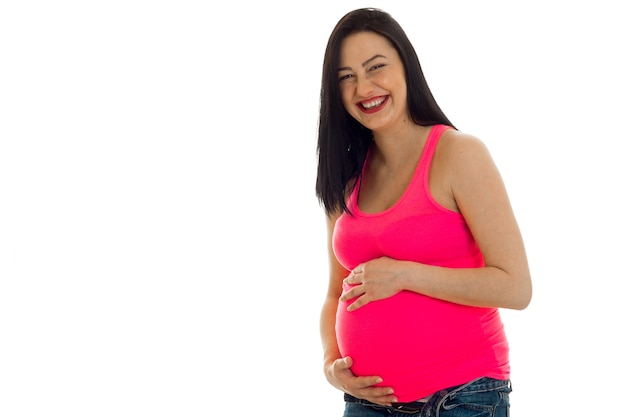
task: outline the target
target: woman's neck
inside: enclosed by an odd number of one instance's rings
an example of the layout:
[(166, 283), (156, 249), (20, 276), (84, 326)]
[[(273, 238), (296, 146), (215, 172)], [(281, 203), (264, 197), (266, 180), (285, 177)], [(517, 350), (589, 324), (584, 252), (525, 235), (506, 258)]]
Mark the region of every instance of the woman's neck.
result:
[(413, 123), (393, 132), (373, 132), (372, 154), (371, 158), (376, 159), (379, 164), (386, 166), (392, 170), (404, 166), (405, 163), (414, 159), (416, 155), (420, 155), (428, 134), (430, 130), (430, 126), (422, 126)]

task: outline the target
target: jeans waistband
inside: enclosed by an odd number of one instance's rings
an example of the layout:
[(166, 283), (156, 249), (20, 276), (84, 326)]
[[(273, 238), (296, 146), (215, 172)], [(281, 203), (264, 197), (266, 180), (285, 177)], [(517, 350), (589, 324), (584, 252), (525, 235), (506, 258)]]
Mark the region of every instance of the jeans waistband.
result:
[(416, 401), (405, 403), (393, 403), (391, 407), (387, 406), (383, 406), (366, 400), (357, 398), (344, 392), (344, 400), (347, 402), (355, 403), (371, 407), (392, 410), (410, 414), (416, 414), (421, 412), (427, 405), (437, 408), (437, 404), (447, 397), (464, 390), (470, 390), (473, 392), (487, 391), (499, 389), (506, 387), (511, 388), (511, 380), (500, 380), (489, 378), (481, 377), (464, 384), (459, 385), (447, 388), (437, 392), (430, 396), (427, 401)]
[(355, 403), (372, 407), (377, 408), (384, 408), (409, 414), (420, 413), (426, 404), (426, 401), (417, 401), (402, 403), (394, 403), (390, 406), (382, 406), (378, 404), (371, 402), (367, 400), (357, 398), (346, 393), (344, 393), (344, 399), (346, 402)]

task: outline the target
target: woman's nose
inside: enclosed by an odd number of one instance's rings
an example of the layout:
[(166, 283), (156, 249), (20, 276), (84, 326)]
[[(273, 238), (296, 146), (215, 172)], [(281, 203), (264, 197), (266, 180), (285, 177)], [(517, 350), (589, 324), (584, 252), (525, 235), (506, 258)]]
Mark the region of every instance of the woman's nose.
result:
[(369, 97), (372, 93), (374, 87), (372, 82), (368, 79), (362, 77), (357, 80), (357, 94), (362, 97)]

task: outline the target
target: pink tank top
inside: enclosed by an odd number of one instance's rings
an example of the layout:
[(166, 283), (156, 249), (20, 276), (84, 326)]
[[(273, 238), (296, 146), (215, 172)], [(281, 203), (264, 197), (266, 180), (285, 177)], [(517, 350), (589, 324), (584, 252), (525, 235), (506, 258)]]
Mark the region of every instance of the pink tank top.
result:
[[(500, 379), (509, 379), (508, 343), (498, 310), (493, 308), (470, 307), (436, 299), (412, 292), (403, 291), (391, 297), (373, 302), (352, 312), (346, 310), (348, 303), (339, 303), (336, 321), (336, 331), (340, 350), (343, 356), (351, 356), (354, 361), (352, 371), (357, 375), (367, 376), (378, 375), (384, 380), (380, 385), (393, 387), (400, 402), (410, 402), (426, 397), (442, 389), (467, 382), (482, 376)], [(451, 268), (484, 267), (483, 257), (462, 215), (440, 206), (429, 193), (428, 175), (433, 155), (441, 135), (449, 126), (437, 125), (432, 127), (412, 180), (399, 201), (392, 207), (382, 212), (370, 214), (360, 211), (357, 202), (359, 182), (348, 200), (348, 207), (354, 216), (345, 213), (338, 218), (333, 237), (333, 249), (338, 260), (348, 271), (363, 262), (383, 256)]]

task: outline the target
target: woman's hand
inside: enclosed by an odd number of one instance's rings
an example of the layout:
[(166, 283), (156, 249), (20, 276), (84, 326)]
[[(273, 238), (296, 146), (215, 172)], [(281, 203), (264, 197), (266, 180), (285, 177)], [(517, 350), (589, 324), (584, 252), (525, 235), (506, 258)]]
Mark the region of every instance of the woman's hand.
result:
[(355, 298), (357, 299), (347, 307), (348, 311), (353, 311), (373, 301), (388, 298), (396, 294), (402, 290), (400, 283), (400, 277), (402, 269), (399, 267), (401, 262), (388, 257), (381, 257), (361, 264), (354, 268), (350, 274), (343, 280), (344, 284), (353, 285), (355, 286), (342, 294), (340, 301), (345, 302)]
[(344, 357), (336, 360), (329, 365), (325, 371), (328, 381), (337, 388), (355, 397), (367, 400), (374, 403), (386, 406), (390, 406), (392, 402), (397, 402), (397, 398), (393, 394), (393, 389), (389, 387), (385, 387), (373, 386), (381, 383), (382, 379), (377, 376), (355, 376), (350, 369), (353, 363), (351, 357)]

